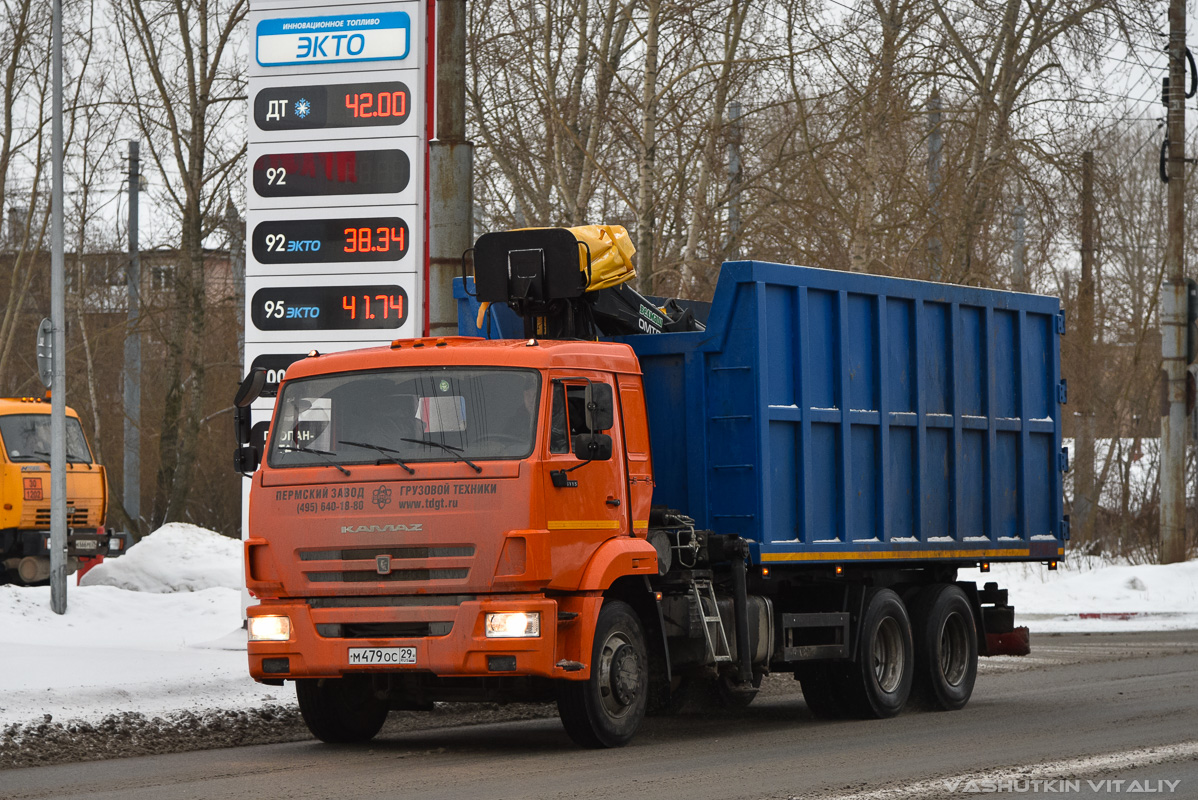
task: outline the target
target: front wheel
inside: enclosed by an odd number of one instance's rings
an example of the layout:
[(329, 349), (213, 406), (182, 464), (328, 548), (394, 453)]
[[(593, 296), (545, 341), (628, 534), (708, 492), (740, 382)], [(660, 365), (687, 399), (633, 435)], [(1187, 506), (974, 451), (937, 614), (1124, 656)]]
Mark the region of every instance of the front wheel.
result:
[(296, 692), (301, 715), (312, 734), (325, 743), (356, 743), (370, 741), (383, 726), (389, 711), (388, 703), (375, 695), (371, 676), (354, 675), (337, 679), (296, 679)]
[(560, 681), (558, 693), (559, 715), (568, 734), (580, 746), (594, 748), (623, 746), (632, 739), (645, 715), (648, 693), (648, 663), (643, 629), (633, 609), (622, 601), (606, 601), (601, 609), (596, 625), (589, 678), (584, 681)]

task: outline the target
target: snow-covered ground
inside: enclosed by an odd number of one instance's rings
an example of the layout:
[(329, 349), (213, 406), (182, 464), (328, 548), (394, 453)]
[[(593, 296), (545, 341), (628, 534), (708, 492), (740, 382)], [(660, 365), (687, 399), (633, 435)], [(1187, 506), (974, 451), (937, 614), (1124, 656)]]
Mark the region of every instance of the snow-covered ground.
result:
[[(107, 561), (84, 577), (82, 586), (68, 587), (68, 612), (61, 617), (50, 612), (50, 589), (0, 586), (0, 674), (5, 675), (5, 689), (0, 695), (0, 728), (43, 720), (97, 722), (115, 713), (134, 712), (149, 716), (220, 711), (249, 711), (294, 706), (293, 688), (260, 686), (248, 678), (241, 620), (241, 546), (238, 542), (190, 525), (170, 524), (150, 535), (119, 558)], [(1060, 571), (1050, 572), (1043, 565), (994, 565), (990, 573), (962, 572), (962, 580), (994, 581), (1009, 589), (1019, 622), (1035, 632), (1198, 629), (1198, 561), (1168, 566), (1111, 565), (1092, 560), (1063, 562)]]
[(989, 574), (973, 569), (959, 571), (958, 580), (976, 582), (979, 586), (992, 581), (1009, 590), (1009, 602), (1016, 608), (1016, 624), (1028, 626), (1033, 633), (1134, 631), (1198, 629), (1198, 561), (1169, 565), (1128, 565), (1112, 564), (1096, 558), (1070, 557), (1055, 572), (1038, 563), (992, 564)]
[(81, 587), (68, 580), (68, 612), (60, 617), (50, 610), (50, 587), (0, 586), (0, 674), (5, 675), (5, 689), (0, 694), (0, 726), (52, 716), (56, 720), (77, 719), (94, 721), (116, 712), (137, 712), (148, 715), (293, 703), (292, 689), (259, 685), (248, 677), (241, 619), (241, 543), (189, 524), (168, 524), (141, 541), (120, 558), (108, 560), (84, 576)]

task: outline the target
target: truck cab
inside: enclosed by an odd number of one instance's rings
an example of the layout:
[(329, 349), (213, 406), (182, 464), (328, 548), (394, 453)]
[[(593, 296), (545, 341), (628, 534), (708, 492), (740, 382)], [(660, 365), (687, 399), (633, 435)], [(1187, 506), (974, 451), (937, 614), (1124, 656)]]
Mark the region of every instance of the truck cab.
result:
[[(371, 678), (381, 666), (406, 668), (386, 676), (387, 692), (419, 705), (489, 687), (522, 699), (554, 699), (553, 680), (584, 681), (590, 677), (592, 640), (598, 607), (617, 580), (657, 574), (656, 550), (646, 541), (652, 485), (641, 377), (630, 348), (624, 344), (562, 341), (489, 341), (464, 338), (400, 340), (389, 347), (309, 357), (291, 366), (281, 387), (263, 465), (253, 476), (246, 564), (248, 587), (261, 601), (250, 609), (250, 671), (257, 680), (296, 679), (317, 691), (320, 679)], [(275, 641), (257, 634), (276, 627)]]
[[(32, 585), (47, 580), (50, 573), (50, 404), (40, 397), (0, 398), (0, 499), (0, 580)], [(84, 569), (108, 555), (110, 538), (104, 527), (107, 499), (106, 469), (96, 463), (76, 412), (66, 408), (67, 510), (68, 542), (67, 561), (68, 573)]]

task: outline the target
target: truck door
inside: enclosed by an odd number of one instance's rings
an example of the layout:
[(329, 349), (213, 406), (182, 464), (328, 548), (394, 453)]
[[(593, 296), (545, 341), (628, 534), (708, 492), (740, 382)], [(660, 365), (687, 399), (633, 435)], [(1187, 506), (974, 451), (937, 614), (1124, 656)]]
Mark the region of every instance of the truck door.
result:
[[(550, 414), (548, 440), (542, 444), (545, 457), (544, 487), (546, 522), (554, 554), (555, 586), (575, 585), (595, 549), (607, 539), (631, 533), (623, 436), (618, 397), (613, 376), (589, 371), (551, 372), (548, 384)], [(588, 382), (610, 387), (613, 411), (611, 428), (593, 432), (587, 427), (584, 398)], [(574, 452), (574, 436), (587, 433), (604, 433), (612, 438), (612, 455), (610, 459), (587, 461)]]
[(626, 512), (631, 520), (634, 534), (642, 536), (647, 535), (649, 514), (652, 501), (653, 485), (649, 437), (644, 396), (639, 376), (621, 375), (619, 379), (619, 406), (628, 477), (629, 494)]

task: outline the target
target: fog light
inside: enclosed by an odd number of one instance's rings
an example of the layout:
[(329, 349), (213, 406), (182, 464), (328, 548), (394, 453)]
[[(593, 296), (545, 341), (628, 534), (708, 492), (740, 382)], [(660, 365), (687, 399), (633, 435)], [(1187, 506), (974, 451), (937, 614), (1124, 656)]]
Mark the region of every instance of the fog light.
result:
[(290, 619), (285, 616), (257, 616), (248, 618), (248, 641), (287, 641), (291, 635)]
[(540, 616), (539, 612), (526, 613), (522, 612), (502, 612), (500, 613), (488, 613), (485, 617), (485, 634), (487, 638), (515, 638), (540, 637)]

